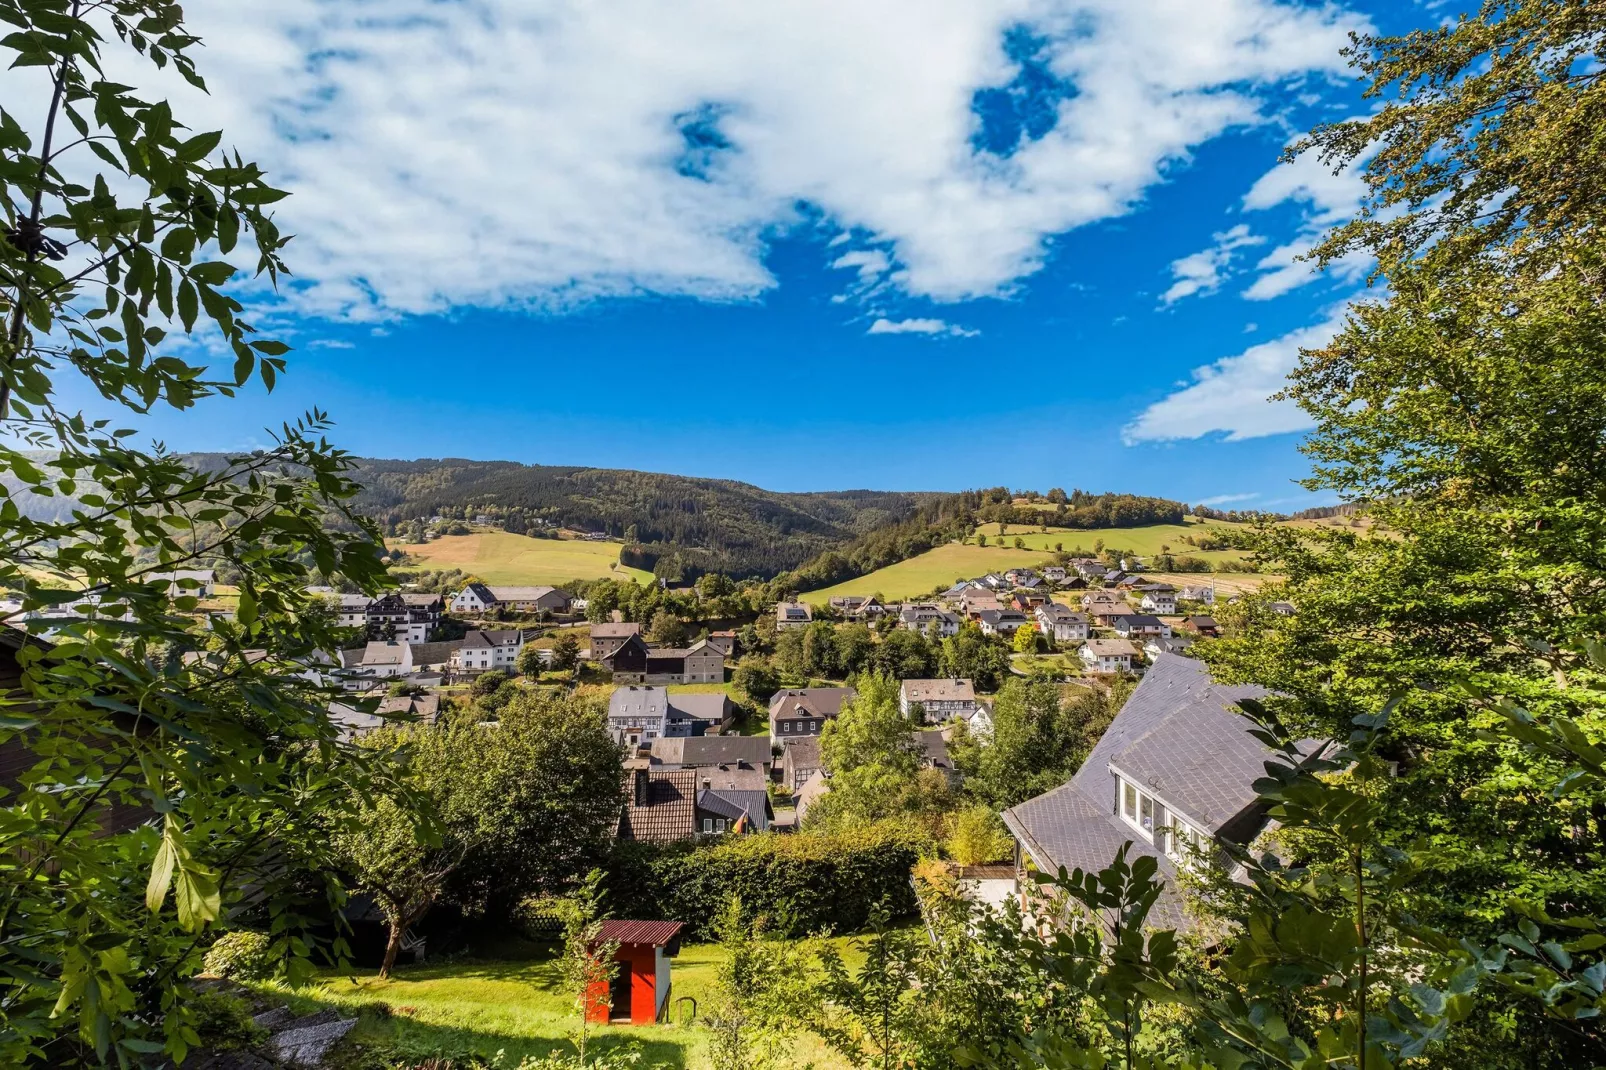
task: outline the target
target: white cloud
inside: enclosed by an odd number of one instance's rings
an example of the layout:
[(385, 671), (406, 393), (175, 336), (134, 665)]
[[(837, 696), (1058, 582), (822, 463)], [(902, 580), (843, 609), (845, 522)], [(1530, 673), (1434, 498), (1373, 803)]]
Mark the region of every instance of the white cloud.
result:
[[(1250, 300), (1269, 300), (1320, 278), (1313, 263), (1299, 259), (1311, 249), (1329, 229), (1354, 215), (1366, 197), (1367, 187), (1359, 172), (1365, 158), (1356, 160), (1335, 173), (1329, 165), (1323, 164), (1315, 153), (1307, 152), (1289, 163), (1281, 163), (1260, 177), (1242, 200), (1245, 210), (1266, 210), (1288, 202), (1300, 205), (1302, 217), (1296, 238), (1271, 250), (1254, 266), (1262, 273), (1242, 294)], [(1326, 277), (1353, 282), (1363, 277), (1369, 269), (1372, 258), (1363, 252), (1352, 252), (1327, 265)]]
[[(208, 45), (200, 59), (213, 93), (202, 98), (164, 80), (181, 117), (198, 129), (216, 128), (296, 194), (280, 207), (301, 310), (370, 320), (466, 305), (559, 307), (604, 296), (655, 293), (719, 300), (748, 300), (775, 284), (763, 261), (768, 239), (807, 218), (886, 253), (885, 279), (904, 293), (944, 301), (1005, 292), (1041, 266), (1053, 236), (1130, 210), (1196, 147), (1231, 128), (1265, 120), (1265, 90), (1311, 72), (1337, 72), (1346, 35), (1365, 21), (1336, 7), (1266, 0), (694, 0), (463, 0), (239, 0), (192, 6), (189, 17)], [(1007, 84), (1017, 71), (1002, 49), (1005, 30), (1022, 23), (1044, 37), (1047, 62), (1077, 91), (1059, 104), (1053, 130), (1004, 159), (972, 151), (974, 91)], [(707, 136), (690, 152), (680, 127), (696, 118)], [(28, 71), (3, 74), (8, 101), (17, 80), (40, 76)]]
[(871, 325), (867, 333), (874, 335), (885, 334), (907, 334), (940, 335), (960, 337), (974, 337), (980, 335), (980, 330), (969, 329), (935, 318), (913, 318), (896, 321), (878, 317)]
[(1199, 500), (1196, 504), (1211, 507), (1252, 500), (1260, 496), (1258, 492), (1221, 494)]
[(1217, 431), (1226, 432), (1228, 442), (1302, 430), (1311, 426), (1310, 418), (1291, 401), (1271, 401), (1269, 397), (1284, 387), (1288, 373), (1295, 367), (1301, 348), (1318, 348), (1332, 339), (1345, 322), (1342, 310), (1323, 322), (1257, 345), (1194, 371), (1194, 381), (1146, 409), (1121, 432), (1126, 443), (1195, 439)]
[(1237, 249), (1264, 243), (1265, 238), (1252, 234), (1247, 224), (1238, 224), (1226, 231), (1214, 234), (1211, 247), (1172, 262), (1170, 266), (1175, 281), (1161, 297), (1163, 305), (1169, 305), (1187, 296), (1212, 294), (1217, 290), (1231, 266)]

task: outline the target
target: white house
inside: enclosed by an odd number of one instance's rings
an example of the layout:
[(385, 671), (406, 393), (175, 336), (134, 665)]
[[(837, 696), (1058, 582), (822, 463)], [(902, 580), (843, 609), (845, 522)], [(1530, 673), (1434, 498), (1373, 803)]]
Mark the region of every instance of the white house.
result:
[(1215, 590), (1213, 586), (1203, 586), (1185, 585), (1182, 589), (1179, 596), (1180, 600), (1198, 602), (1212, 606), (1215, 602)]
[(1172, 588), (1151, 588), (1144, 591), (1140, 604), (1142, 608), (1150, 613), (1159, 614), (1174, 614), (1176, 610), (1176, 593)]
[(1063, 567), (1055, 565), (1043, 568), (1042, 573), (1043, 577), (1047, 580), (1054, 583), (1059, 583), (1067, 578), (1067, 570)]
[(912, 679), (903, 681), (900, 687), (899, 709), (906, 717), (910, 715), (911, 707), (917, 704), (922, 706), (926, 723), (941, 723), (955, 716), (970, 715), (975, 709), (977, 702), (973, 682), (968, 679)]
[(907, 630), (924, 633), (935, 624), (939, 634), (945, 637), (957, 635), (960, 628), (960, 620), (957, 615), (946, 611), (935, 605), (910, 603), (904, 606), (900, 614), (901, 627)]
[(1028, 623), (1026, 615), (1018, 610), (1006, 609), (982, 611), (976, 615), (982, 632), (987, 635), (1011, 636)]
[(1117, 634), (1124, 639), (1155, 637), (1170, 637), (1171, 628), (1156, 616), (1145, 614), (1131, 614), (1115, 618), (1113, 627)]
[(507, 671), (513, 668), (524, 643), (522, 631), (516, 630), (476, 630), (468, 631), (458, 648), (452, 652), (449, 663), (451, 671), (461, 673), (478, 673), (493, 670)]
[(341, 651), (344, 682), (347, 689), (360, 689), (371, 686), (377, 681), (407, 675), (413, 671), (412, 646), (405, 642), (389, 641), (371, 641), (362, 649)]
[(563, 612), (570, 608), (572, 598), (566, 591), (549, 586), (504, 586), (492, 587), (482, 583), (471, 583), (453, 597), (450, 607), (452, 612), (475, 614), (503, 607), (518, 613)]
[(972, 738), (981, 741), (989, 741), (993, 734), (994, 723), (990, 706), (984, 702), (978, 702), (969, 715), (961, 714), (960, 719), (964, 721)]
[(1091, 639), (1081, 647), (1080, 655), (1088, 671), (1097, 674), (1115, 674), (1131, 671), (1136, 650), (1130, 643), (1123, 639)]
[(193, 569), (191, 570), (179, 570), (154, 574), (151, 578), (158, 582), (167, 582), (170, 597), (191, 596), (201, 599), (210, 598), (215, 590), (215, 571), (211, 569)]
[(1036, 607), (1035, 614), (1039, 631), (1058, 643), (1083, 641), (1088, 638), (1089, 622), (1086, 614), (1076, 612), (1062, 604), (1052, 602)]
[(633, 747), (660, 738), (691, 736), (692, 720), (671, 706), (667, 691), (664, 687), (630, 685), (616, 688), (610, 697), (607, 728), (617, 743)]

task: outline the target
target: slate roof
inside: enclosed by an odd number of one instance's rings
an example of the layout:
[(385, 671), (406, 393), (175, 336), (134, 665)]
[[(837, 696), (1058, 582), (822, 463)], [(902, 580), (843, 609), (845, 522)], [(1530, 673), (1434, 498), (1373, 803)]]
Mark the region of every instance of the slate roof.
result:
[(816, 770), (821, 767), (820, 746), (818, 736), (788, 738), (783, 745), (783, 764), (787, 764), (791, 768)]
[(836, 717), (840, 712), (842, 705), (856, 696), (856, 689), (849, 687), (819, 687), (815, 688), (791, 689), (779, 691), (771, 698), (769, 706), (772, 718), (779, 710), (798, 708), (817, 717)]
[(679, 766), (687, 768), (728, 765), (733, 767), (743, 763), (756, 770), (772, 761), (771, 745), (767, 736), (721, 736), (661, 737), (652, 742), (652, 757), (664, 766)]
[(721, 693), (689, 693), (669, 695), (668, 703), (673, 713), (706, 724), (722, 724), (731, 713), (732, 704), (727, 696)]
[[(1107, 867), (1122, 843), (1133, 842), (1128, 858), (1146, 854), (1157, 859), (1163, 877), (1174, 875), (1173, 863), (1116, 815), (1116, 781), (1112, 769), (1151, 789), (1163, 803), (1213, 835), (1255, 806), (1254, 781), (1264, 775), (1264, 765), (1274, 754), (1250, 734), (1250, 724), (1234, 707), (1239, 700), (1265, 695), (1261, 687), (1216, 685), (1201, 662), (1177, 655), (1161, 653), (1070, 782), (1008, 810), (1002, 815), (1006, 824), (1042, 867), (1093, 870)], [(1167, 890), (1156, 924), (1176, 924), (1180, 916), (1180, 902)]]
[(590, 635), (594, 638), (618, 638), (622, 639), (640, 633), (640, 623), (625, 623), (609, 622), (595, 624), (590, 627)]
[(496, 599), (503, 602), (519, 602), (536, 601), (554, 592), (557, 588), (544, 586), (497, 586), (490, 588)]

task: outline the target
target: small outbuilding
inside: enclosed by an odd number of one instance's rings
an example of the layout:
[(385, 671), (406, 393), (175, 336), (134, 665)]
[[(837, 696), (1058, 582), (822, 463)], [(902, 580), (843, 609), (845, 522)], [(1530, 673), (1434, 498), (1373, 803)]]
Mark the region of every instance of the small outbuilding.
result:
[(594, 988), (587, 1001), (587, 1019), (595, 1023), (613, 1022), (646, 1025), (663, 1020), (668, 1010), (671, 985), (670, 959), (678, 953), (683, 923), (666, 921), (610, 920), (601, 922), (596, 941), (597, 946), (614, 945), (613, 958), (620, 966), (605, 997), (600, 984)]

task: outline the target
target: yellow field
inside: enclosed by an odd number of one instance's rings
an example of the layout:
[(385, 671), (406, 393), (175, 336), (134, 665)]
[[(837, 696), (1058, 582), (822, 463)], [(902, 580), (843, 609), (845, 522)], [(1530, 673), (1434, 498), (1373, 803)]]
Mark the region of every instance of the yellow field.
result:
[(504, 585), (555, 585), (569, 580), (611, 577), (646, 582), (652, 579), (650, 572), (617, 566), (622, 543), (540, 539), (499, 531), (484, 531), (466, 535), (446, 536), (425, 544), (402, 544), (398, 547), (421, 567), (440, 570), (459, 569), (476, 576), (486, 583)]

